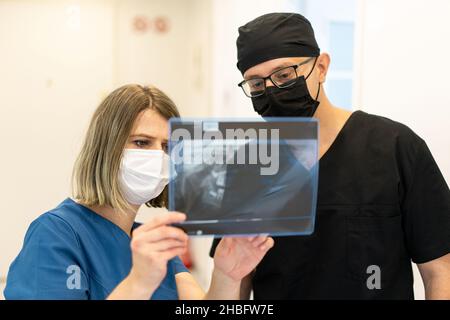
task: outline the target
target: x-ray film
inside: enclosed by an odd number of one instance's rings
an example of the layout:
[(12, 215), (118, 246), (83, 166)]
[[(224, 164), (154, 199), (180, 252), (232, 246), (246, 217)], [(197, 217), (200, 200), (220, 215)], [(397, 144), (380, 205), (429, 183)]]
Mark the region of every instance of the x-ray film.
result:
[(171, 118), (170, 123), (169, 143), (170, 165), (169, 200), (169, 210), (183, 212), (187, 214), (187, 221), (177, 225), (191, 235), (213, 235), (218, 237), (228, 235), (266, 234), (279, 236), (286, 235), (307, 235), (313, 233), (316, 211), (318, 176), (318, 125), (316, 120), (307, 118), (268, 118), (237, 120), (223, 119), (197, 119)]

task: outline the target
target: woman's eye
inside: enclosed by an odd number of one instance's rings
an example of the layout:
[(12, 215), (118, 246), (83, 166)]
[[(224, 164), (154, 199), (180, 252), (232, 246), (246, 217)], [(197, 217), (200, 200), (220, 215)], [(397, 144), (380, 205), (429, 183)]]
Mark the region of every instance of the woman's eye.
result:
[(132, 142), (138, 147), (145, 147), (149, 145), (149, 141), (143, 140), (136, 140)]

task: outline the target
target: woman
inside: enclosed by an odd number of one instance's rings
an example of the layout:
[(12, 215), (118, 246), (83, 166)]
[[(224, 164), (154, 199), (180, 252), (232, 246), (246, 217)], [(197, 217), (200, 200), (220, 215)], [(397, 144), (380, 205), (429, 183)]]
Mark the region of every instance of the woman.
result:
[(7, 299), (219, 299), (238, 299), (241, 280), (255, 268), (265, 254), (273, 245), (273, 239), (262, 236), (250, 238), (224, 238), (219, 244), (214, 259), (214, 268), (210, 289), (205, 294), (177, 256), (185, 251), (188, 238), (183, 231), (170, 225), (185, 220), (185, 214), (173, 212), (165, 213), (151, 218), (147, 223), (140, 225), (134, 222), (139, 207), (144, 204), (155, 207), (167, 207), (168, 165), (167, 146), (169, 118), (180, 116), (176, 106), (164, 93), (153, 87), (142, 87), (138, 85), (126, 85), (112, 92), (100, 105), (93, 115), (84, 143), (74, 168), (74, 200), (68, 198), (54, 209), (42, 215), (33, 222), (27, 232), (22, 250), (11, 265), (4, 294)]

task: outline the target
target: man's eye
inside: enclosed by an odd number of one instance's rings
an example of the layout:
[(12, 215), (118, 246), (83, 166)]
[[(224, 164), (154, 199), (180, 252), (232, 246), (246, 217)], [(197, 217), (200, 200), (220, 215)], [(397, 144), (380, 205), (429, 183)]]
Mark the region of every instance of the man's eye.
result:
[(263, 86), (263, 82), (261, 81), (256, 82), (252, 83), (252, 88), (257, 89), (261, 88)]
[(289, 79), (291, 77), (291, 73), (289, 72), (282, 72), (284, 73), (277, 74), (276, 77), (281, 80)]
[(149, 141), (143, 140), (136, 140), (132, 142), (138, 147), (144, 147), (149, 145)]

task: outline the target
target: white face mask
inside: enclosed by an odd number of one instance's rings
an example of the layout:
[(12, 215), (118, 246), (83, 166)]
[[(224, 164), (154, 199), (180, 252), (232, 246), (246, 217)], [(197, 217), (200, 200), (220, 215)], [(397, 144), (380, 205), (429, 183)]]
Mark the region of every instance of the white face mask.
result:
[(126, 199), (130, 204), (141, 205), (159, 196), (169, 181), (169, 158), (167, 154), (160, 150), (125, 149), (122, 160), (121, 167), (119, 173), (119, 180), (121, 185), (121, 189)]

